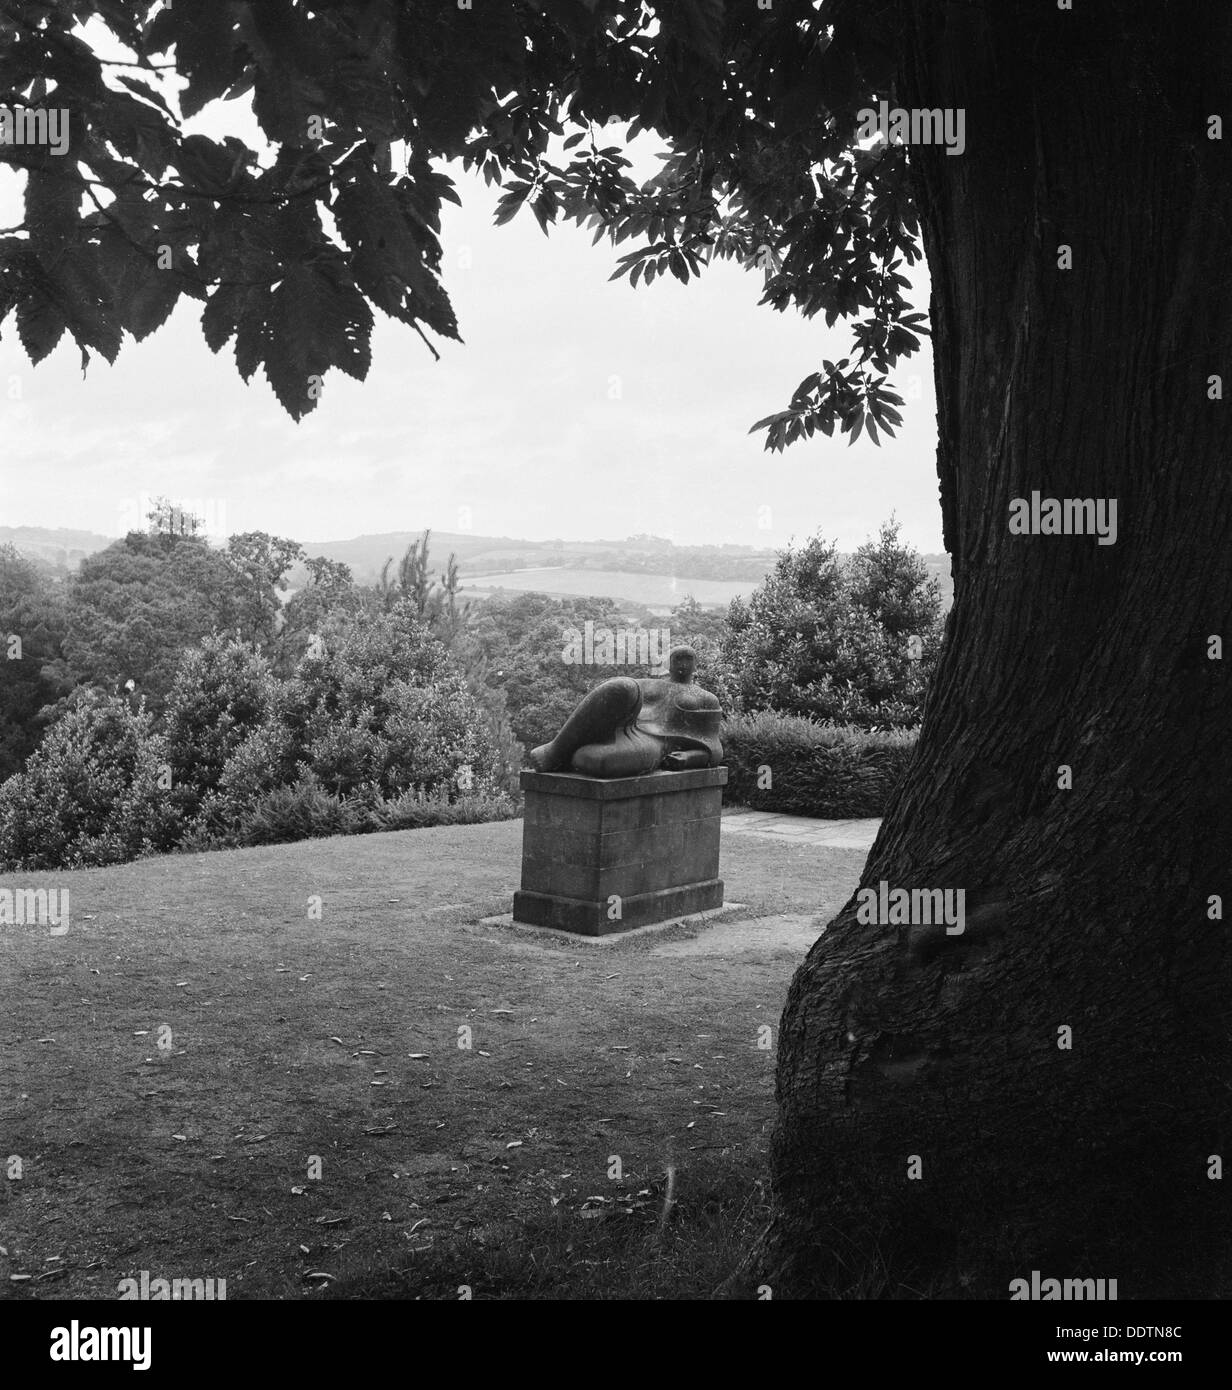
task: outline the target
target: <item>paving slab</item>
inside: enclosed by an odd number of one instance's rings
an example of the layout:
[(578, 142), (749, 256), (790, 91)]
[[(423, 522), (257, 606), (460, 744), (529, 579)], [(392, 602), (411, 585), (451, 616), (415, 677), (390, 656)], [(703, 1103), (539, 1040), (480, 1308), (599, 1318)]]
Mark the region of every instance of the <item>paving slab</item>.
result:
[(831, 847), (866, 850), (870, 848), (880, 828), (880, 818), (835, 820), (740, 809), (724, 811), (722, 819), (722, 833), (727, 834), (744, 834)]

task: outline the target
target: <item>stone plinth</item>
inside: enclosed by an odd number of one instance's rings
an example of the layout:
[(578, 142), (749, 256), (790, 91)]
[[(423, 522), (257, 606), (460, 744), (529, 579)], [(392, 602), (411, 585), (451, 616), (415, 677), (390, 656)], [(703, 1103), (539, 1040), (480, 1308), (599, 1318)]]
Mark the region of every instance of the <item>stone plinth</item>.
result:
[[(514, 894), (514, 921), (597, 937), (722, 906), (724, 885), (718, 877), (722, 788), (728, 779), (725, 766), (678, 772), (657, 771), (638, 777), (598, 779), (571, 773), (521, 773), (525, 805), (521, 890)], [(611, 917), (613, 898), (619, 898), (620, 918)]]

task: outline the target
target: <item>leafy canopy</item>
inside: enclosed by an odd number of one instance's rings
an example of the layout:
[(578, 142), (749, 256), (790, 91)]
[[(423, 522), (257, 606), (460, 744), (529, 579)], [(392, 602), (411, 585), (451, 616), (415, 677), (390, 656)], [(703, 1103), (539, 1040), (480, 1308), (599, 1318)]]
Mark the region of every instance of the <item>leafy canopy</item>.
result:
[[(115, 360), (125, 332), (140, 341), (163, 324), (182, 295), (201, 302), (203, 335), (214, 353), (230, 343), (245, 382), (261, 368), (283, 406), (297, 420), (313, 408), (331, 368), (362, 380), (368, 371), (374, 307), (428, 337), (460, 338), (441, 272), (441, 204), (459, 199), (441, 163), (458, 160), (501, 188), (498, 223), (528, 209), (544, 229), (561, 220), (584, 224), (624, 250), (615, 271), (635, 285), (669, 274), (686, 283), (714, 259), (734, 259), (765, 275), (763, 303), (852, 323), (852, 354), (806, 375), (785, 409), (757, 423), (774, 449), (815, 432), (892, 432), (901, 420), (887, 374), (927, 330), (905, 298), (904, 268), (919, 258), (904, 146), (857, 141), (858, 111), (887, 91), (889, 49), (876, 27), (888, 6), (862, 0), (674, 0), (475, 0), (469, 9), (441, 0), (167, 0), (1, 0), (0, 103), (70, 111), (70, 155), (15, 143), (3, 155), (26, 174), (24, 221), (0, 235), (0, 325), (14, 315), (21, 341), (36, 364), (68, 333), (83, 353)], [(219, 99), (247, 99), (274, 152), (264, 158), (241, 139), (185, 132), (183, 122)], [(603, 133), (611, 121), (659, 134), (670, 151), (655, 177), (638, 184), (623, 150)]]

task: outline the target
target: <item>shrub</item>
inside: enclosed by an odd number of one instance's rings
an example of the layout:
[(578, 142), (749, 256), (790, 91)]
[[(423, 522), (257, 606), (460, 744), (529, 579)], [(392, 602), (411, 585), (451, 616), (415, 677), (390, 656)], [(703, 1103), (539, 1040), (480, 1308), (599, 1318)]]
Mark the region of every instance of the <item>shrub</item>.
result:
[(289, 787), (281, 787), (258, 799), (235, 833), (234, 843), (249, 845), (285, 843), (301, 839), (422, 828), (440, 825), (472, 824), (513, 818), (520, 813), (516, 800), (505, 794), (483, 794), (451, 800), (444, 788), (428, 795), (412, 789), (388, 800), (381, 797), (378, 788), (369, 783), (349, 795), (339, 796), (324, 789), (309, 775)]
[[(881, 817), (913, 753), (916, 737), (913, 731), (876, 732), (813, 721), (803, 717), (770, 712), (731, 716), (724, 724), (722, 736), (729, 778), (725, 799), (755, 809), (828, 818)], [(770, 786), (759, 788), (760, 769), (769, 768)]]
[(53, 723), (40, 747), (29, 757), (25, 770), (0, 785), (0, 866), (10, 869), (75, 868), (125, 862), (142, 854), (164, 850), (174, 842), (177, 824), (167, 788), (159, 785), (166, 752), (152, 731), (152, 722), (143, 705), (134, 712), (126, 699), (87, 689), (76, 694), (70, 707)]
[(506, 794), (472, 796), (451, 801), (443, 794), (421, 797), (411, 791), (387, 802), (380, 809), (381, 829), (389, 831), (421, 828), (439, 825), (471, 824), (511, 819), (522, 813), (516, 799)]
[(312, 777), (304, 777), (291, 786), (279, 787), (260, 798), (244, 818), (236, 834), (237, 843), (249, 846), (286, 843), (305, 839), (357, 833), (360, 827), (358, 818), (346, 799), (325, 790)]
[(730, 604), (720, 662), (723, 672), (719, 692), (743, 711), (767, 709), (871, 729), (909, 727), (918, 724), (942, 638), (939, 591), (919, 556), (898, 541), (898, 522), (884, 524), (878, 542), (865, 543), (845, 566), (832, 545), (814, 537), (799, 550), (782, 551), (773, 570), (747, 603), (737, 599)]
[(363, 616), (345, 642), (334, 652), (306, 656), (288, 688), (283, 718), (298, 743), (300, 760), (320, 783), (341, 796), (373, 783), (387, 799), (413, 788), (426, 791), (445, 786), (481, 795), (495, 790), (499, 774), (488, 722), (445, 647), (429, 633), (405, 601), (384, 614)]
[(269, 664), (256, 648), (232, 638), (212, 635), (184, 654), (172, 684), (165, 713), (165, 739), (172, 772), (175, 801), (187, 821), (195, 820), (206, 797), (218, 788), (231, 758), (253, 733), (264, 729), (275, 700), (276, 685)]

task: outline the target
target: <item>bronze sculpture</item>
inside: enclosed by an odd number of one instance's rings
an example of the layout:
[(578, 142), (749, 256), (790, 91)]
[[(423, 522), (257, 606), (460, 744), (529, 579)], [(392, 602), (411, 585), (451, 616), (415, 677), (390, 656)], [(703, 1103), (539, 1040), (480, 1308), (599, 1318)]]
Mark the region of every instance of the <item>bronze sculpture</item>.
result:
[(543, 772), (574, 772), (597, 778), (637, 777), (661, 768), (674, 771), (717, 766), (723, 757), (719, 736), (721, 711), (717, 697), (693, 683), (697, 656), (691, 647), (679, 646), (670, 651), (668, 678), (615, 677), (604, 681), (584, 697), (553, 741), (533, 749), (528, 758), (535, 770)]

